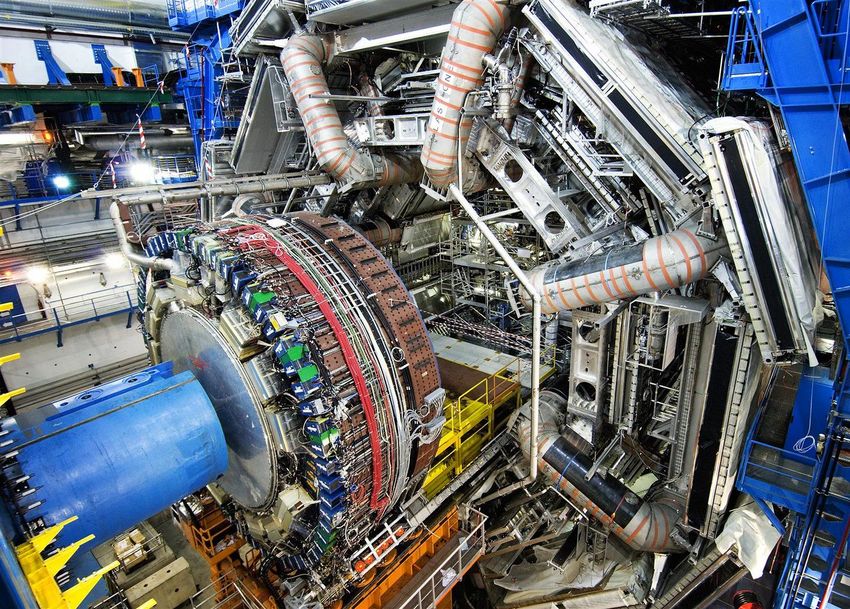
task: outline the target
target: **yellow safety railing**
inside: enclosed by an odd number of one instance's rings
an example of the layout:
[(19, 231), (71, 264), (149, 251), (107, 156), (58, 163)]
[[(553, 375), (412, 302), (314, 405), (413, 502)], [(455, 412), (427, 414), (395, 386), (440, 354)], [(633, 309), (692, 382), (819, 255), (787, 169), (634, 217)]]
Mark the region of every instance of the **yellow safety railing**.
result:
[[(426, 495), (431, 498), (441, 491), (452, 479), (463, 471), (498, 432), (512, 411), (519, 406), (521, 387), (520, 379), (523, 374), (530, 374), (530, 361), (518, 357), (497, 372), (483, 379), (456, 398), (447, 400), (443, 410), (446, 420), (436, 454), (436, 459), (428, 473), (423, 484)], [(556, 346), (545, 346), (541, 351), (541, 382), (554, 373), (557, 354)]]
[(473, 461), (480, 451), (493, 437), (509, 414), (519, 403), (521, 387), (519, 377), (521, 370), (521, 360), (517, 358), (502, 369), (478, 382), (456, 398), (448, 400), (443, 408), (446, 419), (437, 452), (437, 460), (432, 466), (424, 482), (424, 488), (427, 496), (433, 496), (446, 486), (451, 479), (461, 473), (467, 465)]

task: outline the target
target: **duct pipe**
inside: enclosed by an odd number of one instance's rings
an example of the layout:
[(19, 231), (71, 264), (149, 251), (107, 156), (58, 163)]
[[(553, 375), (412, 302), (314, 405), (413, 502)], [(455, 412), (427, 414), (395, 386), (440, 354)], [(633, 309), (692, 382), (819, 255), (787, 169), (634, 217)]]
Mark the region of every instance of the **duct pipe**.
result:
[(527, 486), (536, 480), (538, 472), (537, 456), (538, 452), (538, 444), (532, 440), (537, 436), (538, 424), (538, 410), (540, 390), (541, 342), (542, 327), (541, 322), (541, 310), (542, 300), (534, 285), (466, 198), (458, 187), (452, 183), (449, 188), (451, 194), (460, 204), (481, 232), (528, 293), (532, 301), (532, 346), (530, 420), (531, 438), (529, 442), (528, 453), (531, 457), (528, 477), (478, 500), (480, 504), (518, 489)]
[[(381, 92), (368, 76), (365, 73), (360, 76), (360, 94), (366, 97), (377, 98), (382, 96)], [(384, 115), (383, 106), (384, 102), (371, 101), (366, 104), (368, 114), (373, 117), (379, 117)]]
[(349, 142), (332, 99), (315, 99), (315, 95), (325, 96), (331, 94), (321, 65), (330, 57), (330, 43), (317, 36), (306, 34), (297, 34), (289, 39), (286, 47), (281, 54), (281, 61), (303, 122), (307, 137), (315, 152), (319, 163), (340, 185), (342, 191), (367, 187), (416, 182), (421, 178), (421, 166), (415, 158), (392, 154), (374, 155), (357, 149)]
[[(538, 430), (533, 432), (530, 418), (521, 419), (517, 428), (519, 442), (527, 459), (538, 459), (540, 470), (552, 485), (557, 487), (573, 502), (607, 527), (628, 546), (639, 551), (665, 552), (682, 551), (682, 547), (671, 538), (674, 526), (680, 519), (681, 507), (660, 501), (644, 501), (613, 476), (597, 472), (589, 476), (594, 462), (585, 454), (589, 448), (587, 442), (569, 429), (562, 435), (558, 429), (567, 407), (567, 399), (559, 393), (545, 389), (540, 397)], [(530, 442), (538, 446), (538, 456), (532, 457), (525, 446)]]
[(114, 200), (110, 205), (109, 212), (116, 232), (118, 236), (121, 251), (131, 264), (146, 269), (151, 269), (155, 271), (165, 270), (170, 272), (174, 270), (176, 263), (171, 259), (152, 257), (137, 252), (133, 245), (129, 242), (124, 219), (121, 214), (120, 204)]
[[(543, 312), (549, 313), (628, 298), (651, 292), (657, 292), (680, 287), (703, 278), (708, 274), (726, 247), (722, 240), (709, 238), (684, 228), (639, 243), (619, 248), (582, 260), (574, 260), (559, 265), (538, 267), (529, 275), (537, 291), (544, 296)], [(523, 291), (520, 296), (527, 307), (531, 304), (529, 296)]]
[(170, 189), (161, 189), (157, 191), (122, 196), (117, 199), (122, 203), (129, 206), (193, 200), (202, 197), (206, 197), (247, 194), (307, 187), (329, 184), (332, 180), (325, 174), (310, 174), (282, 175), (262, 177), (238, 178), (188, 183), (182, 188)]
[(148, 26), (168, 30), (168, 14), (164, 2), (153, 0), (131, 0), (119, 3), (98, 3), (85, 0), (13, 0), (4, 4), (4, 8), (14, 15), (13, 20), (18, 16), (38, 16), (48, 18), (58, 18), (77, 19), (86, 23), (99, 22), (132, 26)]
[(463, 149), (468, 139), (472, 125), (472, 118), (461, 120), (461, 112), (469, 94), (483, 83), (484, 69), (484, 57), (492, 52), (506, 25), (507, 8), (499, 5), (493, 0), (464, 0), (454, 12), (446, 44), (441, 59), (440, 70), (426, 136), (420, 158), (426, 174), (433, 185), (439, 188), (446, 188), (458, 180), (458, 148)]
[(391, 226), (387, 221), (382, 218), (374, 218), (354, 227), (357, 230), (376, 247), (380, 248), (392, 244), (397, 244), (401, 242), (403, 231), (401, 228)]
[[(127, 137), (123, 135), (89, 135), (85, 137), (83, 147), (95, 151), (110, 151), (119, 150), (123, 148), (136, 149), (141, 147), (141, 140), (137, 137)], [(145, 133), (146, 148), (157, 149), (192, 148), (195, 140), (190, 136), (149, 135)]]

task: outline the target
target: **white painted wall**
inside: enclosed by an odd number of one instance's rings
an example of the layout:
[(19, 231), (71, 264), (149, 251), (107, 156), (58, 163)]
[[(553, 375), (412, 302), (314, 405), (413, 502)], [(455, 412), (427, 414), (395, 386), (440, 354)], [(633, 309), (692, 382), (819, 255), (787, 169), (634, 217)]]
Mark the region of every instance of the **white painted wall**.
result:
[[(47, 72), (44, 63), (37, 58), (34, 41), (29, 39), (0, 37), (0, 62), (15, 63), (15, 74), (19, 84), (44, 85), (48, 83)], [(65, 72), (84, 73), (101, 73), (101, 67), (95, 63), (91, 45), (86, 43), (65, 41), (50, 41), (53, 57)], [(128, 71), (138, 66), (134, 49), (130, 46), (114, 45), (105, 45), (111, 63)]]

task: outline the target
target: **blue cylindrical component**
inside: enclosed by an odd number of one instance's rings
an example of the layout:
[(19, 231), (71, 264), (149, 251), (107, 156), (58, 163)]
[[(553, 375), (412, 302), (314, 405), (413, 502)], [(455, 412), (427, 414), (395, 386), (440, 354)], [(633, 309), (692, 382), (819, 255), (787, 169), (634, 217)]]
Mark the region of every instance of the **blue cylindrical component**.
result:
[(4, 449), (6, 482), (18, 513), (26, 523), (43, 519), (45, 525), (52, 525), (76, 515), (79, 519), (65, 528), (59, 538), (63, 545), (94, 533), (99, 543), (140, 522), (218, 478), (227, 469), (227, 447), (222, 429), (212, 405), (199, 383), (189, 371), (174, 375), (170, 363), (165, 363), (4, 421), (2, 442), (11, 441)]

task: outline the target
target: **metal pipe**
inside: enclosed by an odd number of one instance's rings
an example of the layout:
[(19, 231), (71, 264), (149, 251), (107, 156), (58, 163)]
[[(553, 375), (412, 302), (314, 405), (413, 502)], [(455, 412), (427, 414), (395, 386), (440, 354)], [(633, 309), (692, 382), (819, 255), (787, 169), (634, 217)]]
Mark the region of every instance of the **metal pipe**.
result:
[(202, 197), (259, 193), (278, 190), (284, 190), (330, 184), (333, 180), (326, 174), (282, 174), (274, 176), (237, 178), (190, 183), (184, 184), (182, 188), (170, 189), (162, 189), (152, 192), (150, 188), (144, 193), (118, 197), (118, 201), (129, 206), (192, 200)]
[[(542, 311), (550, 313), (629, 298), (643, 294), (677, 288), (703, 278), (709, 273), (727, 246), (723, 240), (709, 238), (689, 229), (683, 228), (642, 242), (616, 249), (582, 260), (575, 260), (552, 266), (541, 266), (530, 272), (531, 280), (545, 301)], [(527, 307), (530, 299), (526, 293), (520, 293), (521, 298)]]
[(517, 108), (519, 105), (529, 76), (531, 72), (534, 61), (534, 57), (531, 53), (527, 53), (523, 59), (523, 61), (519, 68), (514, 90), (510, 103), (510, 114), (503, 124), (508, 135), (512, 132), (516, 117)]
[[(111, 151), (126, 148), (133, 149), (141, 147), (141, 140), (134, 136), (129, 138), (124, 135), (87, 135), (82, 145), (88, 149), (96, 151)], [(191, 148), (195, 145), (193, 138), (187, 135), (185, 136), (149, 135), (145, 133), (146, 147), (154, 149)]]
[(413, 157), (386, 153), (381, 156), (356, 149), (350, 142), (343, 129), (342, 123), (333, 101), (314, 97), (331, 95), (322, 65), (331, 55), (331, 44), (321, 37), (307, 34), (299, 34), (290, 38), (285, 49), (281, 52), (281, 62), (304, 125), (307, 137), (322, 168), (339, 183), (341, 191), (377, 186), (415, 182), (420, 179), (422, 169), (418, 160)]
[(132, 26), (147, 26), (168, 29), (168, 14), (164, 3), (155, 1), (133, 0), (119, 3), (89, 2), (82, 0), (62, 0), (58, 2), (51, 0), (12, 0), (3, 4), (4, 8), (13, 15), (12, 19), (14, 23), (15, 16), (78, 19), (82, 22), (99, 22)]
[[(538, 457), (540, 468), (549, 481), (591, 516), (607, 527), (628, 546), (638, 551), (667, 552), (684, 550), (670, 535), (681, 516), (681, 506), (659, 501), (647, 501), (640, 498), (614, 476), (593, 471), (593, 462), (587, 455), (589, 444), (569, 428), (561, 435), (560, 424), (567, 409), (567, 398), (560, 393), (547, 390), (542, 392), (540, 411), (543, 429), (534, 431), (528, 418), (520, 420), (517, 429), (521, 447), (525, 446), (527, 440), (539, 446)], [(532, 459), (528, 452), (525, 457)]]
[(482, 85), (484, 74), (484, 57), (492, 51), (506, 24), (508, 9), (491, 0), (465, 0), (454, 11), (446, 45), (443, 51), (427, 133), (420, 157), (425, 172), (432, 184), (440, 188), (445, 188), (457, 181), (458, 169), (458, 149), (469, 137), (473, 119), (462, 120), (462, 110), (468, 94)]
[(121, 216), (120, 205), (117, 201), (113, 201), (110, 205), (109, 212), (116, 232), (118, 236), (121, 251), (131, 264), (146, 269), (151, 269), (157, 271), (163, 270), (171, 272), (175, 269), (176, 264), (172, 259), (152, 257), (137, 252), (133, 246), (129, 241), (123, 220)]
[(494, 493), (479, 499), (477, 503), (483, 503), (529, 485), (536, 480), (538, 473), (538, 447), (534, 439), (538, 433), (539, 415), (541, 349), (541, 336), (542, 332), (541, 319), (542, 298), (534, 285), (466, 198), (458, 187), (452, 183), (449, 187), (449, 192), (460, 204), (487, 240), (527, 291), (533, 303), (532, 338), (531, 398), (530, 402), (531, 440), (529, 444), (529, 453), (531, 457), (529, 463), (529, 473), (527, 477)]

